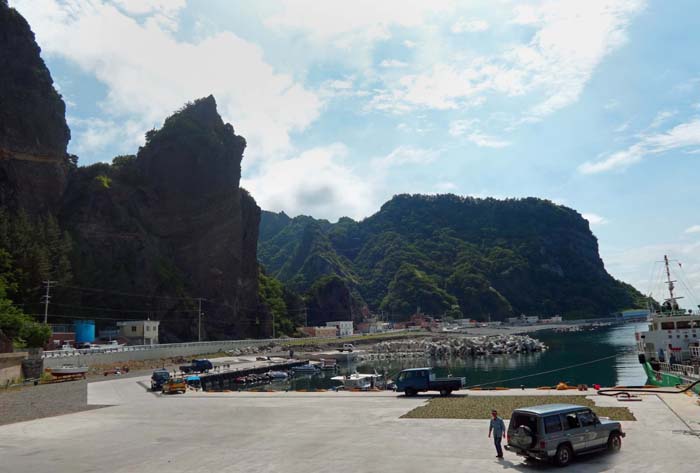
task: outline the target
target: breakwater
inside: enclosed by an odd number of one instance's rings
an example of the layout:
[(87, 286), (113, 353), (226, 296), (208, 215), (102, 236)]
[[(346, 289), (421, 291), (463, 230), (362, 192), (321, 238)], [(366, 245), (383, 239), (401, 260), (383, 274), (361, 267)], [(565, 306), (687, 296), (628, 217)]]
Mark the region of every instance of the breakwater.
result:
[(541, 352), (547, 349), (546, 345), (540, 341), (527, 335), (495, 335), (493, 336), (467, 337), (440, 337), (387, 341), (379, 343), (370, 348), (368, 353), (360, 355), (360, 360), (392, 359), (426, 357), (439, 359), (458, 358), (473, 358), (490, 355), (517, 354)]

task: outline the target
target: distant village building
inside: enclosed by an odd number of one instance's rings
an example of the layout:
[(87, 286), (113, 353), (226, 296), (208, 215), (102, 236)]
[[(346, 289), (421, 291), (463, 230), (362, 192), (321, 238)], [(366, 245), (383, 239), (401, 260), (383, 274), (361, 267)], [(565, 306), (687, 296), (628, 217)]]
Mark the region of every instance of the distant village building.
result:
[(333, 338), (337, 336), (337, 327), (334, 326), (330, 327), (302, 327), (298, 329), (301, 333), (305, 335), (310, 337), (323, 338)]
[(633, 310), (626, 310), (621, 312), (620, 316), (623, 321), (646, 321), (650, 314), (650, 311), (647, 309), (635, 309)]
[(142, 320), (140, 321), (127, 321), (117, 322), (120, 331), (119, 336), (127, 339), (131, 345), (137, 345), (141, 344), (146, 345), (159, 344), (159, 339), (158, 337), (160, 321)]
[(536, 324), (540, 321), (538, 316), (526, 316), (522, 314), (517, 317), (511, 317), (507, 318), (508, 324), (515, 325), (529, 325)]
[(332, 321), (330, 322), (326, 322), (326, 327), (335, 327), (337, 330), (337, 335), (342, 337), (347, 336), (353, 335), (353, 321)]

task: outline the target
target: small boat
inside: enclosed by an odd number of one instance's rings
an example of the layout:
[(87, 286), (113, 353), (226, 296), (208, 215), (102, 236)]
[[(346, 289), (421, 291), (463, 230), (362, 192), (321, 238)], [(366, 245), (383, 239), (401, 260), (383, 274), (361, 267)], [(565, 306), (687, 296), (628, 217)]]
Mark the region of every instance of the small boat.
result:
[(53, 368), (51, 370), (51, 374), (57, 377), (68, 376), (81, 375), (84, 377), (88, 370), (88, 366), (62, 365), (64, 366)]
[(266, 374), (268, 375), (270, 379), (285, 379), (289, 377), (288, 373), (283, 371), (270, 371)]
[(353, 374), (333, 377), (330, 379), (341, 383), (345, 389), (362, 390), (367, 390), (379, 387), (383, 384), (382, 379), (382, 375), (378, 374), (362, 374), (357, 372)]
[(293, 367), (292, 366), (292, 370), (295, 374), (316, 373), (320, 372), (320, 368), (316, 365), (312, 364), (309, 363), (309, 364)]
[(320, 360), (320, 368), (323, 370), (334, 370), (338, 369), (338, 367), (337, 360), (333, 358), (325, 358)]

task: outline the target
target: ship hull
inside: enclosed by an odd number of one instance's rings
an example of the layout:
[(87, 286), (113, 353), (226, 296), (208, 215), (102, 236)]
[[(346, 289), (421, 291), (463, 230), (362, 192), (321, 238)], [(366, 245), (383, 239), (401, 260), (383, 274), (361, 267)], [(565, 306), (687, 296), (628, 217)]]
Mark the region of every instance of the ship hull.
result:
[[(687, 385), (688, 381), (676, 374), (663, 371), (654, 371), (649, 362), (645, 362), (643, 365), (647, 378), (647, 384), (663, 387), (675, 387), (678, 385)], [(700, 385), (696, 385), (692, 390), (700, 394)]]

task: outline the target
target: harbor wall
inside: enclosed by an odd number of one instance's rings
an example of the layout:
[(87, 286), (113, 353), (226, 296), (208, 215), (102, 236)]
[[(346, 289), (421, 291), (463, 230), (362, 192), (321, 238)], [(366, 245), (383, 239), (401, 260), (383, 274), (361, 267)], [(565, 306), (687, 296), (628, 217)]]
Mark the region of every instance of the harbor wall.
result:
[(4, 385), (10, 383), (18, 381), (22, 376), (22, 362), (27, 356), (27, 352), (16, 352), (12, 353), (0, 353), (0, 385)]
[(142, 360), (149, 360), (181, 356), (190, 357), (195, 355), (206, 354), (246, 347), (266, 345), (273, 343), (279, 343), (284, 340), (277, 340), (265, 339), (263, 340), (234, 340), (210, 342), (198, 342), (152, 345), (127, 346), (105, 350), (83, 350), (44, 352), (44, 368), (51, 368), (69, 364), (87, 366), (109, 364), (116, 362)]

